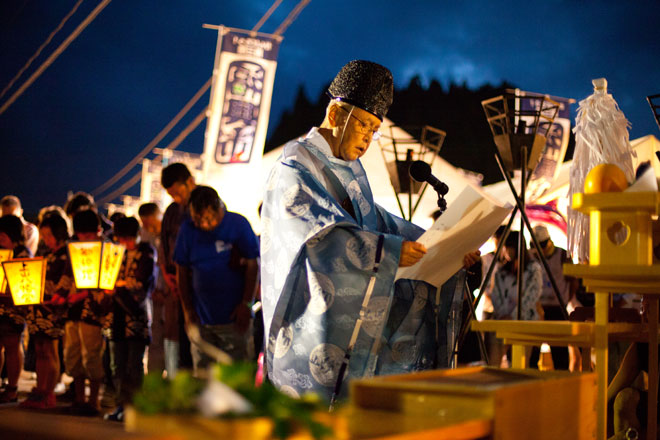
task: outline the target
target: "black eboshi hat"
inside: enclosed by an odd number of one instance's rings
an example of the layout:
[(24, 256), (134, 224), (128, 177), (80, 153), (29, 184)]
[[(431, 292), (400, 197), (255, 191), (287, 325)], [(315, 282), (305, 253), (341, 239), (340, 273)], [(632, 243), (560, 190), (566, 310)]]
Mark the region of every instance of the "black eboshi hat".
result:
[(336, 76), (327, 91), (331, 98), (346, 102), (373, 114), (382, 121), (393, 101), (393, 80), (391, 72), (383, 66), (369, 61), (361, 60), (354, 60), (346, 64)]

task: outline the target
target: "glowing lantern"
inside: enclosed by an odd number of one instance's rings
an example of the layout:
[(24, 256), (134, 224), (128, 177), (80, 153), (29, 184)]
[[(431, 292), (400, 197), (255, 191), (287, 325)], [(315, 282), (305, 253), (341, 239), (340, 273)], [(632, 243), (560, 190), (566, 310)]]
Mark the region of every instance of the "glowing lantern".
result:
[(2, 262), (3, 267), (14, 304), (15, 306), (40, 304), (43, 300), (43, 296), (45, 283), (46, 265), (46, 260), (42, 257), (38, 258), (18, 259)]
[(101, 262), (101, 268), (99, 282), (99, 289), (113, 290), (116, 282), (121, 265), (125, 249), (123, 245), (105, 242), (107, 243), (104, 243)]
[(79, 289), (99, 289), (113, 290), (118, 275), (125, 249), (123, 245), (116, 244), (108, 242), (94, 241), (81, 241), (68, 243), (68, 248), (74, 276), (76, 287)]
[[(1, 262), (6, 261), (11, 259), (13, 255), (13, 250), (0, 249), (0, 269), (2, 264)], [(1, 269), (0, 272), (0, 294), (6, 293), (6, 280), (5, 276), (4, 269)]]

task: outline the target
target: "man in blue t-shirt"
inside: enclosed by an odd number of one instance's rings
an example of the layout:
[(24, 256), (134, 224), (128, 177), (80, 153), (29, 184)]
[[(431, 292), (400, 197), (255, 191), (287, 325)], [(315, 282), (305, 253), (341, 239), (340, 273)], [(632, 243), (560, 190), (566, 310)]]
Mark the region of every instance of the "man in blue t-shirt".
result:
[[(214, 189), (206, 186), (198, 186), (191, 192), (189, 204), (190, 217), (183, 220), (177, 238), (173, 259), (177, 266), (177, 277), (187, 330), (198, 327), (203, 340), (223, 350), (235, 359), (247, 359), (248, 330), (250, 322), (250, 304), (254, 297), (257, 284), (258, 264), (258, 241), (247, 219), (240, 214), (228, 212)], [(212, 361), (194, 342), (190, 347), (196, 374)]]

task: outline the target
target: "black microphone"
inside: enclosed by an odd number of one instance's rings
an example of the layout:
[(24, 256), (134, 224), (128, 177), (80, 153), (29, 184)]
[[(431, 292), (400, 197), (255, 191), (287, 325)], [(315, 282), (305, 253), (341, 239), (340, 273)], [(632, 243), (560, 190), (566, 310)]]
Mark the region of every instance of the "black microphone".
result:
[(432, 175), (431, 168), (425, 161), (413, 161), (409, 168), (409, 175), (415, 180), (419, 182), (428, 182), (441, 197), (447, 194), (449, 189), (447, 185)]

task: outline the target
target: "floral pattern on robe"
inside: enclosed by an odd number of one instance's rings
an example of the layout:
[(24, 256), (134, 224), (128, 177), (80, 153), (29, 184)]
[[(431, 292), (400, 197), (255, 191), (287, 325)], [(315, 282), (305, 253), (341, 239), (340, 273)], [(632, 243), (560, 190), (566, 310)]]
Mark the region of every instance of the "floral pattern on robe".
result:
[[(425, 369), (437, 364), (434, 326), (435, 321), (429, 318), (432, 306), (428, 298), (436, 298), (436, 289), (426, 283), (403, 280), (393, 287), (403, 240), (415, 241), (422, 233), (422, 229), (389, 213), (375, 203), (365, 172), (359, 160), (348, 162), (333, 157), (329, 146), (315, 128), (305, 138), (289, 142), (271, 172), (266, 184), (262, 214), (261, 257), (262, 300), (264, 313), (267, 370), (271, 381), (284, 392), (296, 396), (311, 391), (330, 399), (357, 320), (362, 315), (362, 321), (339, 396), (346, 396), (349, 378), (370, 376), (384, 371), (395, 372)], [(373, 292), (363, 311), (365, 293), (373, 276)], [(381, 259), (375, 271), (377, 256)]]

